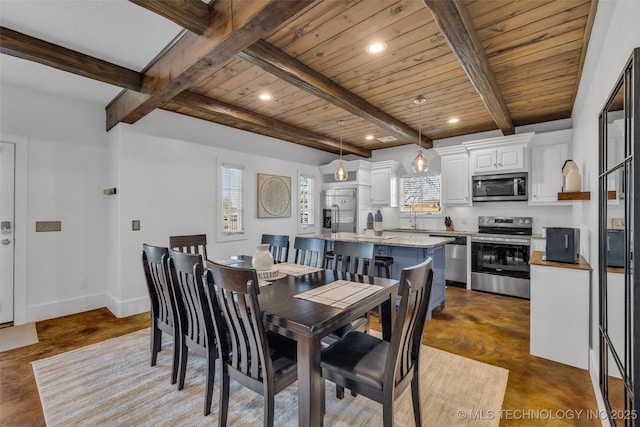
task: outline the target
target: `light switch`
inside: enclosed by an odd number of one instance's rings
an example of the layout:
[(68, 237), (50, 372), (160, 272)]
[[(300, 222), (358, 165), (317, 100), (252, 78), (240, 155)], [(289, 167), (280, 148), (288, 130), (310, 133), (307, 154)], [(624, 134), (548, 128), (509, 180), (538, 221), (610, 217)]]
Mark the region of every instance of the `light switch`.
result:
[(36, 232), (57, 232), (61, 231), (61, 221), (36, 221)]
[(135, 231), (139, 231), (140, 229), (140, 220), (133, 220), (132, 223), (132, 230)]

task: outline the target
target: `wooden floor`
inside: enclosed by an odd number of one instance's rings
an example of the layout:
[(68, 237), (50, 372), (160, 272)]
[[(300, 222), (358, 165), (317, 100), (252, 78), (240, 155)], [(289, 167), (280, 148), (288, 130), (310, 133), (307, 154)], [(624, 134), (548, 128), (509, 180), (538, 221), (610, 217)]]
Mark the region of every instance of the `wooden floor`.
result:
[[(508, 369), (509, 377), (500, 426), (547, 425), (601, 425), (598, 420), (574, 419), (554, 419), (552, 424), (548, 416), (560, 414), (564, 411), (597, 410), (595, 399), (588, 372), (529, 355), (529, 301), (454, 288), (447, 288), (447, 308), (436, 311), (433, 320), (427, 322), (423, 342), (433, 347)], [(38, 322), (37, 327), (40, 343), (31, 346), (0, 353), (0, 426), (45, 426), (44, 419), (30, 362), (148, 327), (148, 313), (121, 319), (116, 318), (105, 308), (84, 313)], [(380, 328), (374, 318), (372, 328)]]

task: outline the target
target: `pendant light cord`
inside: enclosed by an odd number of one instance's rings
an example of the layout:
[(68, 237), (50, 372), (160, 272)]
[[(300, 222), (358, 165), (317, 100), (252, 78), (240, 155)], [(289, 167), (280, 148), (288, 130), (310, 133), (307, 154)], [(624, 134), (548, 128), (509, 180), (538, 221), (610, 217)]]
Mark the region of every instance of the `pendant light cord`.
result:
[(419, 138), (418, 143), (419, 141), (419, 146), (420, 152), (422, 148), (421, 145), (422, 138), (421, 129), (422, 124), (421, 121), (421, 110), (422, 104), (427, 101), (426, 100), (423, 96), (419, 96), (415, 98), (413, 102), (419, 106)]
[(338, 120), (337, 123), (338, 124), (341, 126), (340, 145), (340, 157), (342, 161), (343, 153), (343, 130), (345, 122), (344, 120)]

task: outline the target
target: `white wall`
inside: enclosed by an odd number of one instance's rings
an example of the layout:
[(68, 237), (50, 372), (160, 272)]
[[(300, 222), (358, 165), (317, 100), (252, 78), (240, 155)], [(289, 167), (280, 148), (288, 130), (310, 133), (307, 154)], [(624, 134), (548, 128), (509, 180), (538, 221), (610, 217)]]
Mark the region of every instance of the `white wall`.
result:
[[(20, 223), (26, 227), (26, 251), (15, 256), (26, 257), (27, 281), (16, 282), (21, 288), (16, 290), (16, 296), (24, 292), (25, 300), (16, 300), (16, 321), (23, 322), (44, 319), (103, 306), (102, 300), (105, 284), (105, 267), (102, 261), (107, 253), (104, 243), (107, 219), (101, 191), (107, 169), (106, 159), (106, 133), (95, 131), (104, 127), (104, 109), (96, 105), (83, 104), (64, 98), (57, 98), (25, 89), (3, 85), (0, 101), (0, 121), (2, 132), (24, 137), (29, 142), (18, 146), (18, 150), (26, 150), (27, 179), (26, 194), (16, 194), (16, 198), (26, 197), (27, 215), (16, 217), (16, 226)], [(62, 232), (35, 233), (35, 222), (57, 220), (62, 222)], [(17, 265), (26, 261), (16, 258)], [(24, 193), (24, 187), (15, 189)]]
[[(574, 127), (574, 159), (582, 171), (584, 186), (596, 196), (598, 189), (598, 154), (599, 150), (598, 131), (598, 119), (599, 113), (610, 93), (633, 49), (640, 46), (640, 27), (637, 20), (640, 15), (640, 2), (627, 0), (600, 0), (596, 16), (583, 72), (572, 116)], [(598, 360), (598, 258), (598, 241), (595, 237), (591, 239), (591, 255), (590, 263), (593, 268), (591, 287), (592, 300), (591, 315), (591, 339), (592, 347), (590, 365), (592, 377), (597, 374)], [(591, 201), (582, 203), (573, 210), (573, 223), (582, 229), (598, 230), (598, 200), (593, 196)], [(600, 391), (596, 388), (597, 396)]]
[[(0, 128), (3, 134), (23, 136), (27, 160), (26, 218), (16, 218), (16, 222), (26, 223), (27, 248), (25, 252), (27, 277), (15, 294), (25, 296), (16, 311), (16, 320), (22, 323), (46, 319), (106, 306), (119, 317), (148, 310), (148, 300), (140, 259), (141, 243), (167, 245), (170, 234), (206, 233), (209, 241), (208, 250), (211, 258), (253, 253), (262, 233), (288, 233), (292, 239), (298, 234), (295, 190), (298, 172), (315, 175), (320, 189), (320, 176), (316, 165), (333, 160), (336, 156), (316, 150), (162, 111), (156, 111), (135, 125), (120, 125), (108, 133), (104, 131), (105, 115), (104, 106), (84, 103), (2, 83), (0, 103)], [(231, 161), (246, 164), (247, 204), (247, 223), (245, 240), (218, 244), (215, 237), (217, 160)], [(257, 172), (292, 177), (292, 216), (284, 219), (256, 219), (256, 195)], [(35, 221), (62, 220), (62, 232), (35, 233)], [(141, 231), (131, 232), (132, 219), (141, 219)], [(117, 187), (118, 195), (104, 196), (103, 188)]]
[[(248, 140), (256, 139), (265, 151), (275, 153), (286, 143), (226, 128), (220, 134), (211, 132), (209, 145), (140, 133), (136, 126), (119, 125), (121, 131), (119, 167), (119, 182), (118, 195), (110, 198), (114, 203), (120, 203), (119, 220), (114, 234), (121, 236), (119, 295), (112, 295), (114, 304), (113, 311), (120, 315), (143, 311), (147, 293), (139, 253), (143, 243), (166, 247), (170, 235), (207, 233), (209, 259), (223, 258), (236, 254), (252, 254), (263, 233), (289, 235), (292, 243), (297, 233), (296, 185), (298, 172), (315, 175), (319, 183), (320, 177), (318, 167), (217, 147), (221, 145), (235, 148), (242, 145), (249, 146)], [(245, 165), (245, 217), (245, 235), (239, 240), (221, 242), (216, 237), (218, 165), (221, 161)], [(292, 209), (290, 218), (257, 218), (257, 173), (290, 176), (292, 184)], [(141, 231), (131, 231), (131, 223), (133, 219), (141, 221)], [(318, 233), (319, 227), (308, 231)], [(157, 117), (163, 121), (167, 117)]]

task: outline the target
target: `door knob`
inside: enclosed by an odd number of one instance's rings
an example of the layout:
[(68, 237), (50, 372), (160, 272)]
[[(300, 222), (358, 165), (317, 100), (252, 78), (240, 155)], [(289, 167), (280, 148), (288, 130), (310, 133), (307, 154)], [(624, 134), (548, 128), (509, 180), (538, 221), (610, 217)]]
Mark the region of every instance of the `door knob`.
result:
[(10, 240), (5, 238), (4, 240), (3, 238), (0, 242), (3, 245), (8, 245), (10, 244)]

